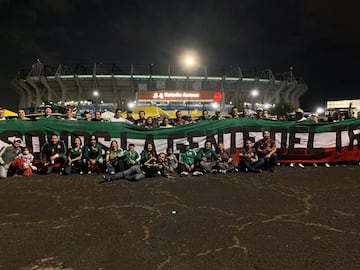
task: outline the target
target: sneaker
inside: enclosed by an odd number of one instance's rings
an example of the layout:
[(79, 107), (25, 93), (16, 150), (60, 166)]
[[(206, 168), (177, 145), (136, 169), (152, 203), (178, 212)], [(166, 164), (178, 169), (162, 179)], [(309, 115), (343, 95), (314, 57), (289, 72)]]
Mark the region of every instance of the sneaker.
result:
[(289, 167), (290, 166), (292, 168), (294, 168), (294, 163), (290, 163)]
[(318, 167), (317, 163), (313, 163), (314, 168), (317, 168)]
[(184, 171), (179, 174), (182, 176), (187, 176), (190, 174), (188, 172)]
[(112, 178), (110, 176), (104, 175), (102, 177), (104, 181), (112, 181)]
[(250, 171), (249, 170), (248, 168), (245, 168), (245, 171), (246, 173)]
[(226, 174), (226, 170), (219, 169), (219, 173)]
[(110, 175), (115, 175), (115, 173), (116, 172), (112, 171), (111, 170)]
[(92, 173), (90, 169), (87, 173), (87, 174), (91, 174)]
[[(235, 172), (239, 172), (239, 169), (237, 168), (234, 169)], [(359, 165), (360, 165), (360, 164), (359, 163)]]
[(297, 165), (301, 168), (304, 168), (304, 165), (301, 163), (300, 163)]
[(218, 172), (218, 170), (216, 169), (212, 169), (212, 173), (215, 174), (219, 173)]
[(85, 173), (82, 171), (80, 171), (79, 174), (82, 175)]
[(203, 175), (203, 173), (199, 171), (195, 171), (195, 173), (194, 171), (192, 175), (194, 176), (198, 176)]
[(326, 163), (324, 164), (326, 168), (330, 168), (330, 164), (328, 163)]

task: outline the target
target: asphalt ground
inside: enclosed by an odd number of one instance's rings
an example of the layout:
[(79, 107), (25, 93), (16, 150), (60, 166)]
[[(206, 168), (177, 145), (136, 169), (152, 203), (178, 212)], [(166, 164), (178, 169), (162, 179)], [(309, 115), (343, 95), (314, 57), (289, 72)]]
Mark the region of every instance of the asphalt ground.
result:
[(49, 270), (80, 269), (187, 269), (360, 269), (360, 166), (321, 167), (317, 168), (310, 167), (300, 168), (278, 167), (274, 173), (264, 172), (260, 174), (244, 173), (221, 174), (171, 179), (159, 178), (146, 179), (138, 182), (117, 181), (99, 184), (100, 176), (95, 174), (83, 176), (37, 175), (29, 177), (13, 177), (0, 181), (0, 269)]

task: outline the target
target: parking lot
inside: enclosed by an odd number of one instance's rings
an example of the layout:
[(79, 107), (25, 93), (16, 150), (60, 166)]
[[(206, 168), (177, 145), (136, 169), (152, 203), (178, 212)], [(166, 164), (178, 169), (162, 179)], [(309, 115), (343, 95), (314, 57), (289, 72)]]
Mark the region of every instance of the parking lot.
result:
[(360, 166), (321, 167), (317, 168), (310, 167), (300, 168), (278, 167), (274, 173), (264, 172), (260, 174), (236, 173), (223, 175), (217, 174), (194, 177), (179, 177), (175, 179), (155, 178), (135, 182), (117, 181), (99, 184), (100, 176), (95, 174), (63, 176), (57, 175), (8, 178), (0, 181), (0, 203), (1, 207), (0, 224), (0, 269), (50, 270), (81, 269), (263, 269), (360, 269)]

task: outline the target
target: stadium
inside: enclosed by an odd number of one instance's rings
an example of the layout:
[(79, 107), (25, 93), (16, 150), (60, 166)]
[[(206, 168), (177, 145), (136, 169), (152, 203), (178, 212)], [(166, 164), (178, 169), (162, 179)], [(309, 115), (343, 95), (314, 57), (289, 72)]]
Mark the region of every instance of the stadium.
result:
[(289, 103), (294, 108), (299, 107), (299, 99), (309, 89), (304, 80), (295, 78), (291, 69), (287, 72), (275, 74), (269, 69), (258, 71), (244, 71), (239, 67), (232, 66), (228, 67), (212, 68), (203, 67), (189, 71), (183, 70), (177, 66), (165, 65), (124, 65), (98, 63), (94, 64), (56, 65), (45, 65), (38, 60), (30, 69), (22, 69), (10, 85), (16, 90), (19, 96), (19, 107), (26, 108), (32, 112), (37, 112), (46, 103), (51, 103), (60, 107), (75, 106), (80, 110), (108, 110), (112, 111), (116, 108), (127, 109), (137, 106), (158, 106), (165, 110), (191, 110), (196, 109), (219, 110), (225, 112), (229, 111), (232, 106), (255, 108), (259, 107), (270, 108), (281, 102)]

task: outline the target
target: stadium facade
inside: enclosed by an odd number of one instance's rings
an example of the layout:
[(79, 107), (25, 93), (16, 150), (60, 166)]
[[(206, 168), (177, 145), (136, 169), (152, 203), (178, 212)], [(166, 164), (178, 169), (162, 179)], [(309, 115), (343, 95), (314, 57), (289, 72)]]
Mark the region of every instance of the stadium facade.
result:
[[(274, 75), (270, 69), (259, 71), (243, 72), (240, 67), (229, 67), (210, 70), (205, 67), (191, 72), (186, 72), (171, 66), (156, 66), (152, 64), (147, 66), (135, 65), (122, 66), (114, 64), (95, 64), (59, 65), (55, 66), (45, 65), (38, 61), (32, 65), (31, 70), (22, 70), (10, 84), (20, 96), (19, 107), (39, 109), (44, 103), (51, 102), (58, 105), (93, 106), (109, 109), (119, 108), (126, 109), (128, 104), (155, 105), (169, 109), (188, 107), (202, 109), (207, 108), (212, 104), (217, 103), (220, 110), (226, 110), (228, 106), (249, 107), (272, 106), (281, 102), (287, 102), (295, 108), (299, 106), (299, 98), (309, 89), (303, 80), (296, 79), (292, 71)], [(257, 95), (252, 95), (252, 91), (257, 89)]]

